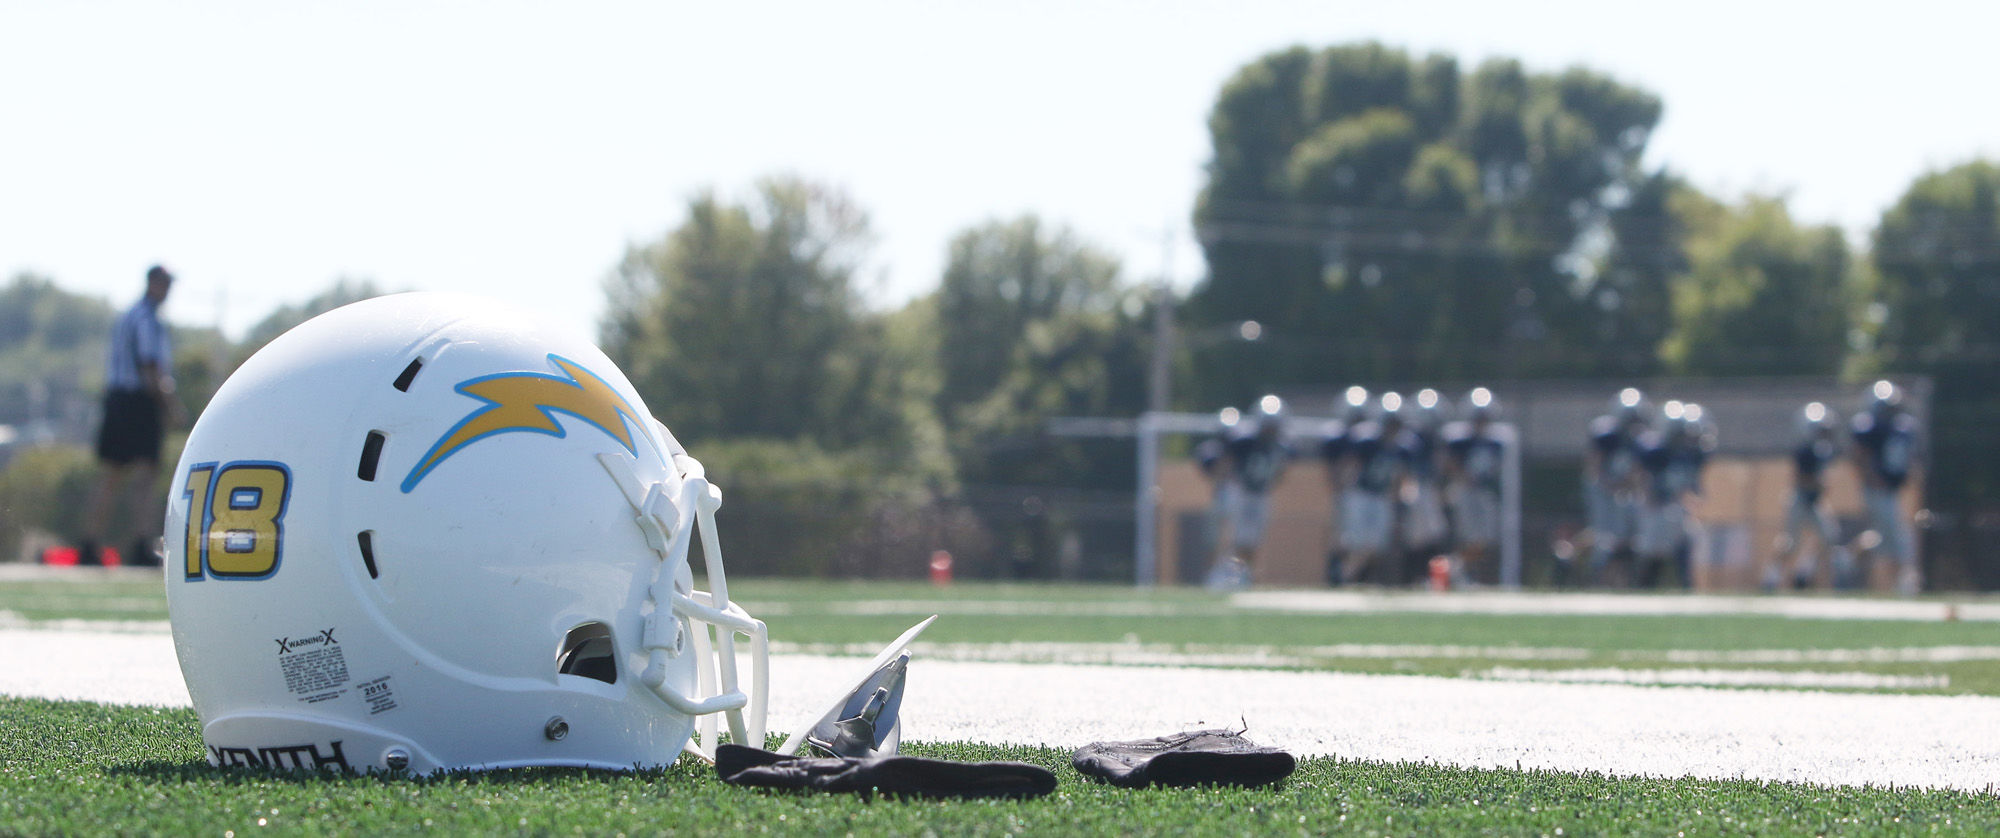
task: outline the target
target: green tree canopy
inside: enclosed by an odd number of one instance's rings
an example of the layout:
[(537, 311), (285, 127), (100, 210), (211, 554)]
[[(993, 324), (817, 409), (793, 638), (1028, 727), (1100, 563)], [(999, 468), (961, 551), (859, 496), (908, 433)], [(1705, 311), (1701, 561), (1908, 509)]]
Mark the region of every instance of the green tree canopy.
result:
[(863, 306), (854, 284), (873, 242), (866, 214), (842, 192), (795, 178), (770, 178), (758, 184), (753, 201), (737, 205), (707, 191), (689, 200), (686, 221), (658, 242), (631, 248), (608, 285), (609, 311), (602, 325), (604, 347), (645, 396), (651, 409), (684, 441), (743, 438), (806, 442), (828, 451), (867, 449), (916, 470), (938, 462), (937, 435), (925, 428), (930, 393), (919, 370), (921, 347)]
[(1130, 485), (1130, 445), (1108, 446), (1050, 439), (1045, 432), (1047, 421), (1057, 416), (1130, 415), (1143, 408), (1146, 353), (1150, 345), (1132, 291), (1120, 282), (1118, 260), (1066, 229), (1026, 215), (1009, 221), (994, 221), (960, 232), (951, 242), (948, 262), (934, 301), (941, 387), (936, 405), (951, 432), (949, 438), (960, 476), (968, 482), (1081, 486)]
[(1877, 283), (1875, 295), (1882, 317), (1877, 334), (1875, 365), (1890, 372), (1926, 373), (1934, 378), (1932, 426), (1935, 498), (1948, 505), (2000, 503), (2000, 458), (1993, 457), (1988, 430), (1992, 416), (2000, 415), (2000, 162), (1977, 160), (1919, 177), (1883, 217), (1874, 235), (1873, 259)]
[(1675, 215), (1685, 226), (1689, 270), (1673, 280), (1673, 329), (1661, 347), (1668, 370), (1681, 375), (1833, 375), (1839, 373), (1848, 351), (1853, 300), (1852, 260), (1843, 234), (1833, 225), (1810, 227), (1795, 224), (1780, 197), (1753, 196), (1732, 207), (1687, 188), (1676, 188), (1671, 204)]
[(1211, 273), (1188, 301), (1188, 318), (1196, 329), (1255, 319), (1267, 328), (1262, 345), (1223, 345), (1195, 356), (1199, 406), (1242, 402), (1270, 387), (1377, 379), (1449, 378), (1517, 374), (1652, 372), (1667, 310), (1666, 278), (1678, 266), (1664, 175), (1641, 166), (1646, 141), (1661, 112), (1657, 97), (1587, 70), (1532, 74), (1514, 61), (1492, 60), (1467, 75), (1447, 55), (1418, 58), (1378, 43), (1311, 49), (1299, 47), (1268, 55), (1244, 67), (1224, 86), (1209, 120), (1215, 155), (1194, 215)]
[(38, 421), (71, 424), (81, 421), (101, 389), (109, 331), (116, 315), (111, 306), (101, 299), (66, 292), (44, 277), (21, 273), (0, 290), (0, 424), (25, 425)]
[(1980, 160), (1921, 176), (1884, 215), (1875, 233), (1873, 260), (1880, 278), (1878, 294), (1887, 311), (1877, 342), (1887, 365), (1914, 370), (1956, 357), (1975, 354), (1990, 362), (2000, 359), (2000, 163)]
[(1116, 259), (1085, 243), (1067, 228), (1049, 228), (1033, 215), (1006, 221), (994, 221), (959, 233), (950, 243), (948, 261), (935, 299), (940, 331), (939, 361), (943, 378), (937, 405), (949, 425), (959, 425), (959, 413), (990, 395), (1020, 361), (1016, 353), (1036, 325), (1075, 315), (1116, 313), (1124, 301)]

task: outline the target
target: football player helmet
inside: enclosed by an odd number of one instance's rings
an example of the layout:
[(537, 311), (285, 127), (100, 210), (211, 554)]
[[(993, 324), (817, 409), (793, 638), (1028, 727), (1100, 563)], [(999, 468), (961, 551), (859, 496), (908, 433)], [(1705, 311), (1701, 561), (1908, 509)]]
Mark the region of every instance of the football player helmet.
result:
[(1404, 400), (1399, 393), (1392, 391), (1383, 393), (1378, 401), (1377, 417), (1379, 421), (1385, 424), (1402, 424), (1406, 417), (1404, 410)]
[(1489, 388), (1481, 386), (1472, 389), (1468, 394), (1466, 400), (1466, 415), (1468, 420), (1491, 420), (1497, 411), (1493, 394)]
[(1367, 389), (1359, 385), (1351, 385), (1345, 389), (1340, 410), (1340, 418), (1349, 425), (1359, 424), (1368, 418), (1368, 407), (1370, 395)]
[(1414, 400), (1414, 417), (1410, 422), (1422, 431), (1433, 432), (1443, 425), (1448, 406), (1438, 391), (1432, 388), (1424, 388), (1419, 391)]
[(1803, 407), (1798, 417), (1799, 433), (1802, 438), (1811, 439), (1833, 433), (1838, 425), (1838, 418), (1823, 402), (1813, 401)]
[(1256, 420), (1256, 432), (1264, 434), (1277, 433), (1281, 431), (1286, 417), (1286, 408), (1281, 398), (1275, 395), (1266, 394), (1257, 401), (1254, 412)]
[(1646, 424), (1649, 407), (1642, 392), (1636, 388), (1625, 387), (1613, 399), (1611, 407), (1612, 415), (1616, 416), (1621, 425)]
[(1879, 415), (1886, 415), (1900, 410), (1903, 402), (1903, 389), (1886, 379), (1874, 381), (1869, 390), (1869, 410)]
[[(474, 297), (419, 293), (367, 300), (315, 317), (257, 351), (218, 391), (187, 439), (167, 509), (167, 588), (174, 643), (212, 764), (283, 768), (406, 769), (414, 773), (540, 765), (624, 769), (672, 763), (683, 749), (712, 756), (721, 717), (734, 741), (764, 746), (767, 628), (730, 600), (714, 518), (722, 496), (611, 361), (588, 341), (550, 327), (542, 316)], [(696, 590), (689, 552), (699, 539), (707, 591)], [(739, 680), (737, 636), (747, 638), (748, 678)]]

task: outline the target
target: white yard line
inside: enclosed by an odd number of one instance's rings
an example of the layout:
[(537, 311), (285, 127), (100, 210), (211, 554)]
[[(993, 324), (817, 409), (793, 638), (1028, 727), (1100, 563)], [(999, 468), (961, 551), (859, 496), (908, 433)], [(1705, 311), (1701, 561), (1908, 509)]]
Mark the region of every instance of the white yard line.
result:
[(1621, 653), (1619, 659), (1638, 661), (1661, 660), (1674, 663), (1793, 664), (1944, 663), (2000, 660), (2000, 646), (1937, 646), (1933, 647), (1885, 647), (1858, 649), (1778, 649), (1633, 651)]
[(761, 617), (804, 615), (867, 616), (918, 616), (939, 615), (1036, 617), (1055, 616), (1093, 617), (1104, 616), (1133, 617), (1169, 617), (1210, 616), (1230, 613), (1230, 606), (1222, 602), (1083, 601), (987, 600), (911, 600), (907, 599), (845, 600), (822, 602), (759, 602), (753, 600), (739, 600), (749, 612)]
[[(920, 653), (912, 667), (905, 707), (906, 738), (915, 741), (975, 741), (1074, 747), (1095, 740), (1153, 736), (1191, 727), (1248, 724), (1251, 738), (1305, 755), (1638, 775), (1765, 779), (1851, 785), (1912, 785), (1985, 790), (2000, 776), (2000, 699), (1586, 684), (1556, 684), (1311, 672), (977, 662), (929, 659)], [(188, 704), (169, 637), (163, 634), (0, 629), (0, 694), (173, 706)], [(810, 716), (826, 685), (851, 676), (858, 658), (786, 654), (773, 659), (772, 727), (781, 732)]]
[[(1072, 664), (1200, 666), (1242, 668), (1321, 667), (1334, 660), (1446, 659), (1451, 660), (1584, 660), (1591, 654), (1582, 648), (1405, 644), (1343, 644), (1308, 646), (1190, 644), (1122, 642), (1113, 643), (1016, 642), (1012, 643), (933, 643), (920, 641), (911, 647), (921, 655), (935, 660)], [(873, 653), (870, 644), (795, 643), (771, 643), (774, 652), (810, 655), (867, 655)]]
[(1237, 607), (1280, 612), (1319, 614), (1388, 613), (1441, 613), (1456, 614), (1680, 616), (1755, 615), (1805, 619), (1936, 621), (1945, 620), (2000, 621), (2000, 604), (1989, 600), (1965, 602), (1933, 600), (1900, 600), (1806, 596), (1751, 596), (1479, 591), (1443, 593), (1384, 591), (1269, 590), (1234, 593), (1228, 602)]
[(1799, 689), (1873, 689), (1896, 690), (1941, 689), (1949, 687), (1949, 677), (1942, 675), (1886, 675), (1862, 672), (1781, 671), (1748, 669), (1629, 669), (1608, 667), (1573, 669), (1535, 669), (1515, 667), (1494, 667), (1489, 669), (1463, 672), (1463, 677), (1508, 681), (1731, 687), (1773, 687)]

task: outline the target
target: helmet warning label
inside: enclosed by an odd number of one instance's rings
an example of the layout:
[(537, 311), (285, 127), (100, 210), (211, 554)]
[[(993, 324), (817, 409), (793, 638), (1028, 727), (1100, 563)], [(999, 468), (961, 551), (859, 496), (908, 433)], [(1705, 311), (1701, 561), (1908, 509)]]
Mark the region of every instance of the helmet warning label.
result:
[(287, 689), (306, 703), (316, 703), (337, 698), (347, 691), (343, 688), (350, 678), (343, 651), (335, 634), (336, 628), (327, 628), (310, 634), (274, 638), (281, 670)]

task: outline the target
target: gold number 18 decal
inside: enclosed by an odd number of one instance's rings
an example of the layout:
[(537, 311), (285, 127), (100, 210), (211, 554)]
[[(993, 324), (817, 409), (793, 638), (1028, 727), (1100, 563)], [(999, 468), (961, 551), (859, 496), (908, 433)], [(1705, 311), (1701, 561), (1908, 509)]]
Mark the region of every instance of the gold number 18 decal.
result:
[(281, 558), (283, 537), (282, 521), (288, 501), (290, 476), (285, 465), (273, 462), (236, 462), (223, 465), (207, 463), (190, 467), (182, 494), (188, 501), (184, 549), (186, 579), (199, 580), (206, 574), (221, 579), (262, 579), (274, 573)]

